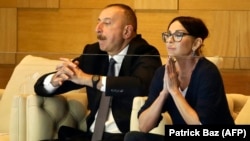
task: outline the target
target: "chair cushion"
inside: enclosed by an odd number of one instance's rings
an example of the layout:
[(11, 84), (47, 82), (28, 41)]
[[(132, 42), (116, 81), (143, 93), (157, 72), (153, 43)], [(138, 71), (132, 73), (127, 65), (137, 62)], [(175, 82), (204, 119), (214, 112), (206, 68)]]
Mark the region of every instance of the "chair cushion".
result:
[(75, 93), (69, 92), (69, 93), (52, 97), (42, 97), (35, 95), (29, 95), (27, 98), (27, 103), (26, 107), (27, 113), (27, 136), (26, 140), (29, 141), (48, 139), (53, 139), (57, 138), (57, 134), (59, 129), (61, 125), (65, 125), (87, 131), (86, 130), (87, 126), (86, 125), (86, 117), (88, 113), (87, 108), (87, 95), (84, 93)]

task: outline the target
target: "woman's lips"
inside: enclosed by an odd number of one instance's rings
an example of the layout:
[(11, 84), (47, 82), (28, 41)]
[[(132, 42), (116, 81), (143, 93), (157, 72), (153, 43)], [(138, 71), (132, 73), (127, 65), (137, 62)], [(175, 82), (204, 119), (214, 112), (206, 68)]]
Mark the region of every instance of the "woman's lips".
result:
[(166, 49), (171, 50), (175, 50), (175, 48), (173, 47), (169, 47)]

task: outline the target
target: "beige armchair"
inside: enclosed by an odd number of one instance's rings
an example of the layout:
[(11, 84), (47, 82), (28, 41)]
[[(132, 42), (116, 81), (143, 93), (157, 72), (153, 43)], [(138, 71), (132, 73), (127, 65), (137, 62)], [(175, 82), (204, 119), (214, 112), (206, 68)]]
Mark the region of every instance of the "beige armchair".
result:
[(5, 90), (2, 90), (3, 93), (0, 102), (0, 141), (36, 141), (46, 139), (50, 139), (57, 138), (57, 133), (58, 129), (61, 125), (65, 125), (81, 129), (86, 131), (86, 127), (85, 118), (88, 113), (87, 108), (87, 97), (84, 89), (69, 92), (62, 95), (51, 97), (42, 97), (35, 95), (33, 88), (34, 84), (39, 76), (45, 73), (49, 72), (54, 71), (56, 65), (58, 65), (59, 61), (44, 58), (35, 56), (27, 55), (16, 67), (7, 85)]

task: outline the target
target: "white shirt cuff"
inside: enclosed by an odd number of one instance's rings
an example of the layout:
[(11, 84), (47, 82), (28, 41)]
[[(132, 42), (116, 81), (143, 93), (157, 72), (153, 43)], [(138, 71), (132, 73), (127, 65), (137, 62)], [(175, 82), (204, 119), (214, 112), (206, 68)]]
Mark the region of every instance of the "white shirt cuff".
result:
[(100, 89), (100, 91), (105, 92), (106, 90), (106, 81), (107, 77), (105, 76), (103, 76), (101, 80), (102, 86)]
[(55, 91), (58, 87), (54, 87), (51, 83), (52, 78), (54, 74), (49, 74), (51, 75), (48, 75), (45, 79), (43, 83), (44, 84), (44, 88), (46, 89), (48, 93), (51, 93)]

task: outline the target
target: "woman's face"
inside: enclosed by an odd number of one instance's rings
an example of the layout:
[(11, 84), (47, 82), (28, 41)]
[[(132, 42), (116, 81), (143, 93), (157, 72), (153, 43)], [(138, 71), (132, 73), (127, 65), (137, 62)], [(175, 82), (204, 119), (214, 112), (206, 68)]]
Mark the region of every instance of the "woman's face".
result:
[[(189, 35), (186, 35), (189, 33), (187, 31), (182, 25), (179, 21), (174, 21), (170, 26), (167, 32), (167, 33), (171, 33), (169, 35), (173, 35), (168, 38), (166, 39), (166, 43), (167, 51), (169, 56), (177, 56), (175, 57), (181, 56), (179, 57), (186, 56), (192, 56), (192, 48), (194, 44), (195, 38), (193, 36)], [(176, 34), (180, 40), (181, 37), (181, 40), (179, 41), (177, 40), (176, 42), (173, 36), (176, 36), (174, 34)], [(184, 33), (184, 35), (182, 37), (181, 34)], [(178, 34), (175, 33), (180, 33)]]

